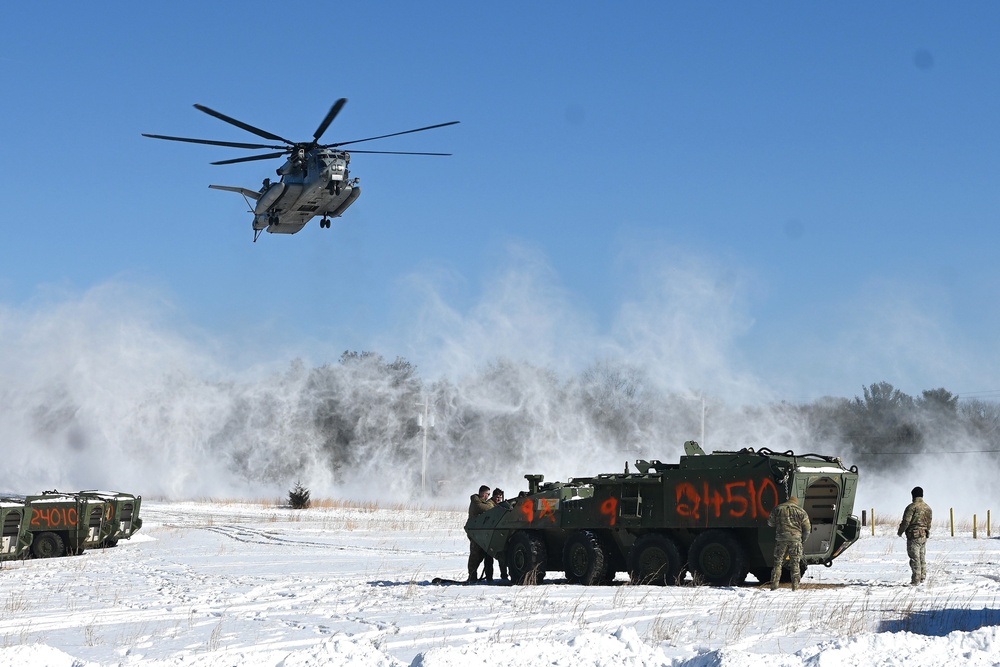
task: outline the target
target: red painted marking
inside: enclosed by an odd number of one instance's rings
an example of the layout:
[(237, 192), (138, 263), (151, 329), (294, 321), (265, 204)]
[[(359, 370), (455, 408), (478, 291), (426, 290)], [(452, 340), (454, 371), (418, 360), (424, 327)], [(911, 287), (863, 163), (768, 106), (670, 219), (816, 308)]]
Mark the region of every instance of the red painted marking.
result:
[(696, 519), (700, 519), (700, 512), (701, 498), (694, 486), (689, 482), (681, 482), (675, 487), (676, 499), (676, 510), (679, 515)]
[(541, 506), (541, 510), (537, 518), (541, 520), (547, 516), (551, 522), (556, 523), (556, 518), (554, 512), (556, 505), (556, 499), (539, 498), (539, 502)]
[(529, 524), (533, 522), (534, 518), (534, 505), (532, 500), (525, 500), (521, 505), (521, 511), (525, 516), (526, 519)]
[[(757, 496), (757, 505), (762, 516), (769, 517), (771, 511), (779, 504), (778, 495), (778, 490), (775, 484), (771, 479), (766, 478), (761, 481)], [(767, 491), (770, 495), (770, 500), (769, 507), (765, 507), (764, 502), (764, 496)]]
[(613, 526), (616, 524), (617, 511), (618, 503), (618, 499), (614, 497), (610, 497), (601, 504), (600, 511), (601, 513), (610, 517), (610, 525)]
[(50, 528), (66, 526), (76, 526), (78, 522), (78, 514), (76, 508), (72, 507), (68, 508), (41, 508), (35, 507), (32, 514), (31, 525), (44, 528)]
[(778, 490), (775, 482), (768, 477), (758, 480), (748, 479), (725, 483), (718, 485), (705, 480), (700, 485), (700, 490), (694, 483), (686, 481), (678, 483), (675, 487), (676, 504), (675, 509), (678, 515), (696, 520), (715, 518), (721, 518), (724, 514), (733, 518), (767, 518), (772, 510), (778, 503)]
[[(727, 503), (730, 507), (728, 512), (730, 516), (739, 518), (745, 516), (749, 507), (751, 507), (751, 503), (745, 496), (734, 493), (745, 488), (749, 485), (752, 487), (752, 481), (726, 483), (726, 495)], [(753, 506), (752, 515), (756, 518), (756, 506)]]

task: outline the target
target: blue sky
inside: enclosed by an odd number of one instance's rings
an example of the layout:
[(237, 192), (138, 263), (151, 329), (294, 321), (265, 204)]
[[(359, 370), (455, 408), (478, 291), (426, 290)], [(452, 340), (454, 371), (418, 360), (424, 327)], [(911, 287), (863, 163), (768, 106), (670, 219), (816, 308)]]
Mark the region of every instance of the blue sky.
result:
[[(31, 323), (65, 316), (65, 303), (95, 303), (104, 320), (134, 321), (215, 347), (237, 367), (304, 357), (315, 364), (334, 360), (347, 348), (411, 358), (427, 375), (446, 374), (504, 355), (570, 370), (616, 356), (650, 367), (672, 388), (709, 392), (737, 401), (860, 395), (861, 386), (885, 379), (911, 394), (940, 386), (969, 397), (1000, 397), (995, 339), (1000, 321), (996, 252), (1000, 211), (1000, 6), (995, 3), (570, 3), (210, 3), (11, 5), (0, 50), (4, 238), (0, 245), (0, 327), (29, 338)], [(365, 145), (369, 149), (452, 152), (452, 158), (356, 155), (350, 168), (363, 187), (363, 197), (328, 231), (313, 222), (297, 235), (252, 237), (246, 205), (238, 195), (207, 189), (209, 183), (258, 187), (279, 161), (212, 167), (209, 162), (243, 155), (234, 149), (149, 140), (142, 132), (235, 141), (256, 139), (192, 108), (196, 102), (289, 138), (308, 138), (339, 96), (350, 101), (323, 138), (344, 141), (454, 120), (462, 124)]]

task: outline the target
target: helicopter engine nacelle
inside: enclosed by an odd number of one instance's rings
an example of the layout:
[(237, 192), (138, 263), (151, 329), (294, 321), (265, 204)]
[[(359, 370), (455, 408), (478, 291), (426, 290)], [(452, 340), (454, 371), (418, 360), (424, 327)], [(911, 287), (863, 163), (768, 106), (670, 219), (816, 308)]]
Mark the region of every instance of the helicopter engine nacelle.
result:
[(285, 183), (279, 181), (271, 184), (269, 188), (258, 199), (254, 210), (255, 214), (260, 214), (265, 212), (273, 206), (285, 191), (286, 187)]

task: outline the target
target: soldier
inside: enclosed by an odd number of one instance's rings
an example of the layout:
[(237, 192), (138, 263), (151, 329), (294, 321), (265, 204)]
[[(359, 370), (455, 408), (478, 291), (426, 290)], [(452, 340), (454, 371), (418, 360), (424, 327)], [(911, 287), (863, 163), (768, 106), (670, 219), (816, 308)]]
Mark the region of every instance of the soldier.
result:
[(774, 562), (771, 579), (771, 590), (778, 590), (782, 570), (787, 556), (793, 591), (798, 589), (801, 574), (800, 565), (804, 545), (811, 531), (811, 524), (807, 513), (799, 507), (797, 497), (792, 496), (785, 502), (775, 507), (768, 518), (768, 525), (776, 528), (776, 539), (774, 551)]
[(932, 509), (923, 501), (923, 489), (918, 486), (911, 490), (912, 502), (906, 507), (898, 529), (898, 536), (906, 535), (907, 541), (907, 551), (911, 573), (911, 585), (917, 586), (926, 580), (926, 542), (929, 537), (932, 519)]
[[(492, 558), (475, 542), (470, 539), (470, 555), (468, 561), (468, 578), (466, 583), (474, 583), (478, 581), (478, 570), (480, 563), (486, 562), (485, 572), (488, 578), (492, 580)], [(490, 487), (482, 484), (478, 494), (472, 494), (469, 511), (469, 521), (493, 507), (493, 503), (489, 500), (490, 494)]]
[[(496, 560), (498, 565), (501, 579), (505, 581), (509, 579), (507, 566), (503, 554), (498, 553)], [(496, 506), (504, 502), (504, 493), (502, 489), (497, 488), (493, 490), (491, 501), (495, 507)]]

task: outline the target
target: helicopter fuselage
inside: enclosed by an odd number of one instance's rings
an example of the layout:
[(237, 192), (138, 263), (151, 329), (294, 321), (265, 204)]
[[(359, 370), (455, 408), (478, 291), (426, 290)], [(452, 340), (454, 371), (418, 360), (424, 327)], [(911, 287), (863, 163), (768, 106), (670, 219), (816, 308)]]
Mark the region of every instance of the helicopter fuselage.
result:
[(294, 234), (302, 229), (313, 217), (322, 216), (324, 220), (341, 216), (360, 195), (357, 179), (350, 181), (348, 166), (351, 155), (343, 151), (316, 149), (302, 155), (294, 154), (276, 171), (282, 178), (277, 182), (266, 181), (260, 190), (254, 209), (253, 227), (256, 232), (265, 231), (272, 233)]
[[(146, 137), (172, 141), (255, 150), (269, 149), (278, 151), (215, 162), (211, 164), (222, 165), (277, 158), (287, 155), (286, 162), (276, 171), (280, 179), (277, 183), (266, 178), (260, 190), (234, 186), (210, 185), (214, 189), (236, 192), (244, 196), (254, 216), (252, 224), (255, 242), (262, 232), (289, 234), (298, 233), (313, 217), (322, 216), (321, 227), (330, 228), (330, 218), (340, 217), (360, 196), (359, 178), (350, 179), (348, 167), (351, 156), (342, 146), (403, 135), (458, 124), (454, 121), (414, 129), (344, 142), (320, 144), (321, 137), (348, 101), (341, 97), (333, 105), (308, 142), (295, 142), (243, 122), (197, 103), (194, 108), (218, 119), (280, 145), (214, 140), (142, 133)], [(362, 150), (356, 150), (360, 153), (410, 155), (446, 156), (450, 153)]]

